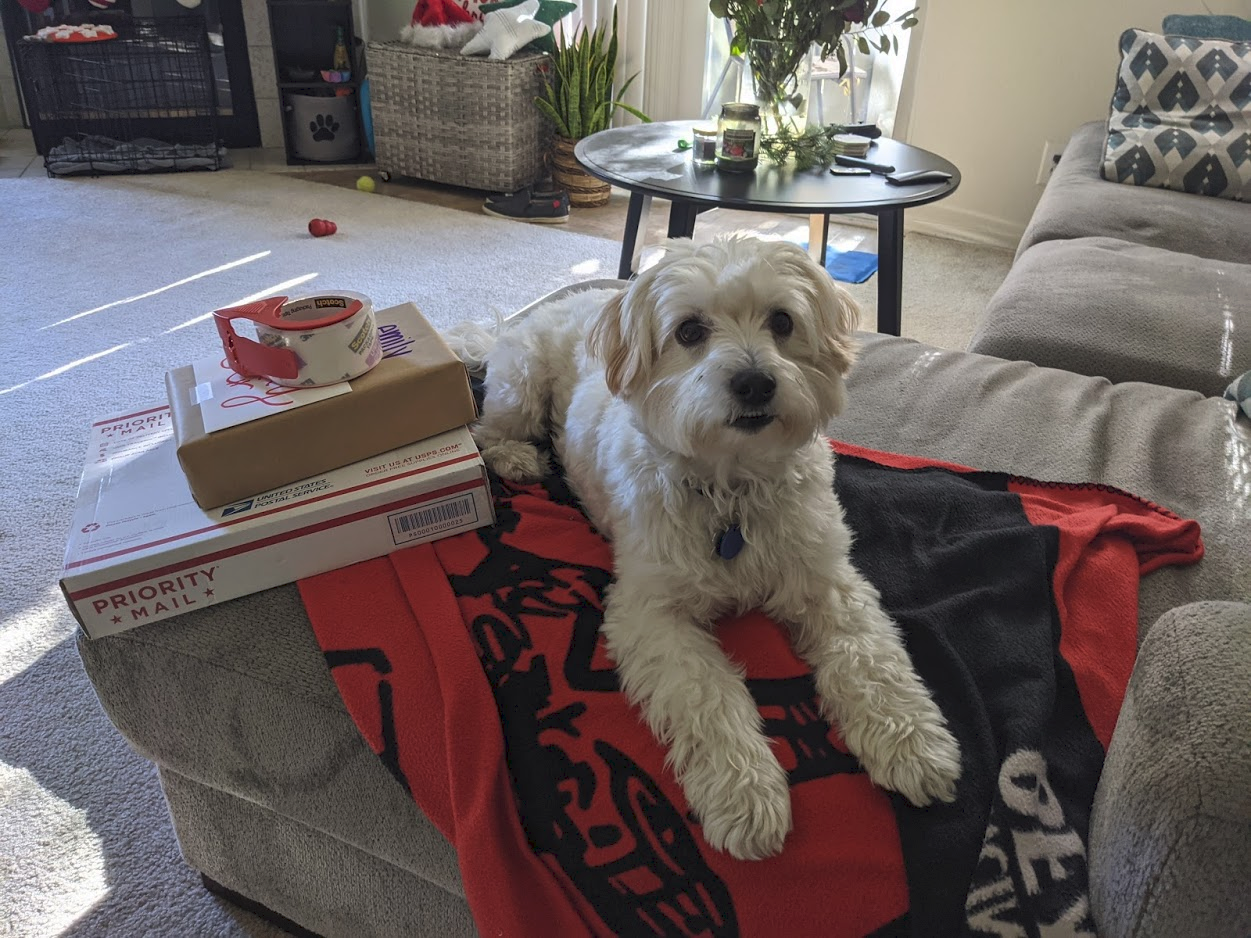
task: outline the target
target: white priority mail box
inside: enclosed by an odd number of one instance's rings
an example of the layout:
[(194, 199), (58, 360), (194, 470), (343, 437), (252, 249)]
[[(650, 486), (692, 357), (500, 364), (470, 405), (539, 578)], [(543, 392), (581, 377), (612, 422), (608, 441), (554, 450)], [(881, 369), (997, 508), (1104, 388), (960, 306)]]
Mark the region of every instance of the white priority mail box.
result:
[(164, 406), (94, 423), (61, 577), (61, 588), (88, 638), (97, 638), (383, 555), (401, 548), (493, 523), (493, 509), (484, 464), (467, 429), (461, 428), (207, 512), (196, 505), (178, 460), (169, 407)]

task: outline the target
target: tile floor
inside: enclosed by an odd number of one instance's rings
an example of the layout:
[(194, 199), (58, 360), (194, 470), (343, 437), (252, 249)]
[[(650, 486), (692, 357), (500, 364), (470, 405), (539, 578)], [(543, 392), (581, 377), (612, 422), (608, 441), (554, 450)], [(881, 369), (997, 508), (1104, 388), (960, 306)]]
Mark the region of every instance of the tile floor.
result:
[(0, 178), (14, 178), (22, 176), (26, 173), (39, 174), (44, 173), (42, 158), (38, 157), (30, 132), (22, 129), (0, 130)]

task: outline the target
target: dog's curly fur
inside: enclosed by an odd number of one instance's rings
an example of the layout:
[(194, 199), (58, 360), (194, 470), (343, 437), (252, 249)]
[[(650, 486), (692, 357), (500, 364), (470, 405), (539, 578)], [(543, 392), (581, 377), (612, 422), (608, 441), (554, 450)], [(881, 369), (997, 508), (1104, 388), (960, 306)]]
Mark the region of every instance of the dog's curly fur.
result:
[[(877, 591), (850, 563), (851, 535), (832, 487), (835, 460), (821, 430), (842, 407), (858, 312), (851, 298), (797, 246), (733, 236), (704, 245), (670, 240), (662, 259), (621, 291), (588, 291), (548, 304), (503, 333), (487, 355), (487, 395), (475, 434), (487, 463), (503, 478), (533, 481), (550, 468), (534, 441), (549, 435), (569, 482), (597, 528), (614, 542), (615, 582), (607, 598), (602, 632), (626, 693), (663, 745), (708, 843), (741, 859), (761, 858), (779, 852), (792, 823), (787, 777), (762, 731), (762, 719), (738, 668), (722, 651), (713, 628), (719, 617), (758, 607), (790, 628), (795, 649), (811, 667), (824, 711), (875, 782), (919, 804), (952, 800), (961, 768), (958, 745), (905, 652), (898, 629), (881, 608)], [(717, 555), (717, 537), (737, 523), (746, 545), (733, 560)]]

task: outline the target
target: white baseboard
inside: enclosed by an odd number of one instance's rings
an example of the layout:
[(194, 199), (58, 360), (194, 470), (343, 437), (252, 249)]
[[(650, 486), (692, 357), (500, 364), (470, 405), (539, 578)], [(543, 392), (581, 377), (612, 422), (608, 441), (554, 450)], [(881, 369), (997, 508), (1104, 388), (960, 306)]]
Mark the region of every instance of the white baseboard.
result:
[(1018, 224), (1007, 220), (966, 209), (935, 204), (905, 213), (905, 230), (977, 244), (1016, 250), (1025, 229)]
[[(932, 205), (904, 212), (905, 231), (976, 244), (1015, 250), (1023, 233), (1023, 228), (1008, 221), (968, 210)], [(869, 228), (876, 228), (877, 217), (867, 214), (830, 215), (830, 224)]]

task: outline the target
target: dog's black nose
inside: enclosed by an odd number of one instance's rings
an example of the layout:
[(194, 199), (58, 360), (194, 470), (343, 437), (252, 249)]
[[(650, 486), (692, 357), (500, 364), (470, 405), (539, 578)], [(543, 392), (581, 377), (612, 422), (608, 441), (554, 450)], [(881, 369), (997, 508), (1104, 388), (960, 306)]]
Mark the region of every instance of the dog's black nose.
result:
[(745, 405), (754, 406), (762, 405), (771, 400), (776, 389), (776, 381), (772, 376), (762, 371), (753, 369), (739, 372), (732, 377), (729, 384), (731, 391), (739, 402)]

